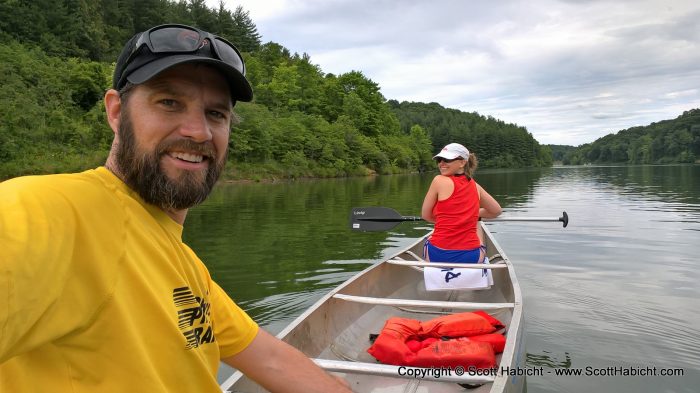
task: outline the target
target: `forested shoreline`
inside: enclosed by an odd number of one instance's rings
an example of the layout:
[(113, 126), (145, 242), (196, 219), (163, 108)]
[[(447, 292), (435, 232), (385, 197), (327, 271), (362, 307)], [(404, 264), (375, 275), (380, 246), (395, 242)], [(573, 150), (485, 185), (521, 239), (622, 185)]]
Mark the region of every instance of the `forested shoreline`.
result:
[(562, 163), (566, 165), (597, 164), (660, 164), (683, 163), (696, 163), (700, 158), (700, 109), (692, 109), (684, 113), (675, 119), (659, 121), (646, 126), (634, 127), (604, 136), (591, 143), (582, 145), (576, 148), (566, 149), (561, 156)]
[(182, 23), (196, 26), (229, 39), (243, 52), (255, 97), (253, 103), (238, 103), (234, 109), (242, 121), (232, 128), (228, 169), (225, 179), (264, 179), (310, 177), (330, 177), (411, 172), (433, 169), (432, 155), (447, 142), (462, 142), (478, 155), (481, 167), (509, 167), (550, 166), (553, 160), (550, 147), (542, 145), (523, 127), (486, 116), (442, 107), (436, 103), (399, 102), (383, 96), (379, 85), (356, 69), (337, 75), (323, 72), (307, 54), (292, 53), (280, 43), (263, 43), (254, 23), (242, 7), (229, 11), (222, 2), (215, 8), (208, 8), (203, 0), (86, 1), (82, 0), (20, 0), (0, 2), (0, 180), (20, 175), (84, 170), (104, 163), (113, 135), (105, 120), (102, 97), (110, 86), (114, 62), (123, 44), (135, 33), (162, 23)]
[[(83, 170), (103, 164), (113, 138), (103, 113), (102, 95), (110, 86), (114, 61), (122, 45), (135, 33), (162, 23), (181, 23), (193, 25), (222, 36), (237, 44), (244, 55), (255, 96), (253, 103), (237, 103), (235, 110), (242, 121), (232, 129), (229, 160), (234, 162), (224, 176), (229, 179), (247, 178), (251, 179), (309, 177), (329, 177), (410, 172), (433, 168), (431, 157), (446, 141), (461, 141), (482, 157), (484, 166), (503, 167), (549, 165), (547, 151), (524, 128), (475, 114), (462, 114), (472, 120), (452, 125), (465, 129), (446, 131), (438, 124), (450, 122), (412, 120), (406, 108), (423, 104), (390, 102), (381, 94), (379, 85), (355, 69), (339, 75), (325, 73), (305, 54), (292, 53), (282, 45), (274, 42), (262, 43), (255, 24), (241, 7), (231, 11), (221, 2), (218, 8), (208, 8), (203, 0), (174, 1), (164, 0), (124, 1), (24, 1), (1, 2), (0, 12), (0, 179), (21, 175)], [(539, 159), (515, 160), (510, 157), (520, 157), (523, 142)], [(456, 111), (439, 107), (432, 112), (438, 118)], [(500, 147), (493, 155), (493, 145)]]

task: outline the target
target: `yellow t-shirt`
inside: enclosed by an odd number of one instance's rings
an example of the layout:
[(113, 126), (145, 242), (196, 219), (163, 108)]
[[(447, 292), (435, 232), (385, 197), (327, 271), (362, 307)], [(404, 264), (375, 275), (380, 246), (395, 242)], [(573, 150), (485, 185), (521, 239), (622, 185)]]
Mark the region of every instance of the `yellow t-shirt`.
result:
[(250, 344), (259, 328), (211, 278), (205, 266), (181, 238), (183, 228), (158, 208), (148, 204), (104, 167), (76, 174), (22, 177), (0, 183), (0, 392), (220, 392), (216, 378), (220, 359), (236, 354)]

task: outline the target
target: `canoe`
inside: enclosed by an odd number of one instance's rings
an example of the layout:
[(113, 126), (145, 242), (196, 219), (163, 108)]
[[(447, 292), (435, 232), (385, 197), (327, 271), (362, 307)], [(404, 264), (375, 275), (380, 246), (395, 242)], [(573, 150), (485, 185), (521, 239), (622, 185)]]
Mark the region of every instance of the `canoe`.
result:
[[(522, 297), (513, 266), (486, 226), (481, 222), (483, 229), (494, 283), (489, 289), (474, 290), (426, 291), (422, 269), (429, 264), (421, 259), (424, 238), (387, 259), (369, 267), (331, 291), (279, 333), (278, 337), (303, 352), (323, 368), (344, 378), (356, 393), (381, 393), (420, 392), (431, 393), (472, 392), (479, 393), (522, 392), (525, 387), (525, 376), (517, 370), (525, 370)], [(442, 315), (482, 309), (505, 324), (506, 344), (503, 353), (497, 356), (498, 371), (489, 373), (452, 370), (422, 370), (412, 367), (408, 373), (405, 367), (381, 364), (365, 351), (371, 344), (369, 335), (379, 333), (387, 319), (394, 316), (422, 320), (428, 320)], [(223, 391), (242, 393), (265, 392), (265, 390), (238, 371), (220, 385)], [(455, 264), (441, 264), (430, 262), (431, 267), (455, 267)], [(484, 264), (473, 265), (483, 269)], [(462, 385), (471, 385), (467, 391)]]

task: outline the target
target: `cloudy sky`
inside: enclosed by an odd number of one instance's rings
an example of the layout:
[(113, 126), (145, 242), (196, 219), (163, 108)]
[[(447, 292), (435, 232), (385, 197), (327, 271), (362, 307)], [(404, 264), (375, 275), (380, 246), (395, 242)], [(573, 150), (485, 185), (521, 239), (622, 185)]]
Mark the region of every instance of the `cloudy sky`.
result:
[[(625, 128), (677, 117), (684, 111), (700, 107), (700, 0), (520, 0), (224, 0), (231, 11), (239, 4), (249, 12), (264, 42), (274, 41), (297, 53), (308, 53), (324, 72), (338, 74), (357, 69), (380, 86), (382, 94), (388, 99), (438, 103), (446, 107), (487, 115), (526, 127), (540, 143), (579, 145)], [(210, 0), (210, 6), (218, 5), (218, 0)]]

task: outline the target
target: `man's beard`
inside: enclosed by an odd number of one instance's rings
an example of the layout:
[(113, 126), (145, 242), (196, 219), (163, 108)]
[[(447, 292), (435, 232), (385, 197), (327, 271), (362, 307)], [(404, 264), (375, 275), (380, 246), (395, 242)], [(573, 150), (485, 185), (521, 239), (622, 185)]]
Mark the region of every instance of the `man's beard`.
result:
[[(132, 124), (127, 113), (122, 113), (119, 130), (119, 141), (116, 148), (116, 163), (125, 183), (138, 194), (145, 202), (158, 206), (166, 211), (186, 209), (203, 202), (207, 197), (218, 179), (226, 161), (228, 149), (224, 152), (224, 156), (221, 160), (217, 159), (216, 151), (211, 143), (196, 143), (189, 139), (180, 139), (168, 142), (164, 141), (158, 144), (153, 151), (147, 152), (139, 151)], [(177, 179), (170, 179), (160, 166), (161, 157), (173, 149), (202, 154), (210, 162), (203, 180), (200, 172), (182, 170)]]

